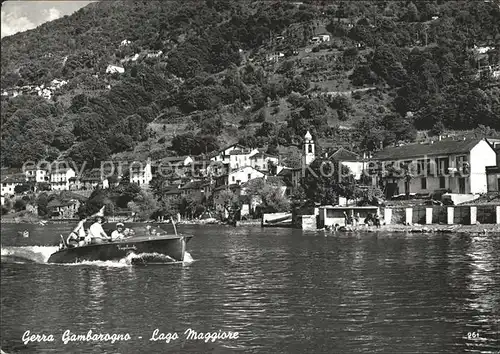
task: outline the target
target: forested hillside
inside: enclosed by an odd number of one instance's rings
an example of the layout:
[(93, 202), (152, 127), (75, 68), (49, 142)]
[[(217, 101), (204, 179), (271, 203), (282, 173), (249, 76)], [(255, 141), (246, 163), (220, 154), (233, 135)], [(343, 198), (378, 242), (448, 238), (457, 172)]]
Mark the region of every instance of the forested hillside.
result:
[[(267, 146), (270, 151), (300, 144), (305, 131), (309, 129), (315, 136), (358, 151), (373, 150), (400, 141), (414, 141), (419, 129), (436, 135), (446, 130), (500, 129), (500, 3), (496, 1), (307, 1), (301, 2), (209, 0), (199, 1), (101, 1), (90, 5), (73, 14), (28, 31), (2, 39), (1, 78), (1, 165), (20, 166), (26, 160), (69, 158), (79, 163), (85, 161), (95, 164), (110, 157), (135, 158), (160, 158), (166, 155), (207, 153), (225, 144), (238, 141), (249, 146)], [(50, 100), (32, 93), (36, 86), (50, 87), (54, 79), (67, 82), (53, 90)], [(312, 43), (310, 38), (320, 34), (330, 34), (330, 41)], [(124, 67), (124, 72), (107, 73), (109, 65)]]

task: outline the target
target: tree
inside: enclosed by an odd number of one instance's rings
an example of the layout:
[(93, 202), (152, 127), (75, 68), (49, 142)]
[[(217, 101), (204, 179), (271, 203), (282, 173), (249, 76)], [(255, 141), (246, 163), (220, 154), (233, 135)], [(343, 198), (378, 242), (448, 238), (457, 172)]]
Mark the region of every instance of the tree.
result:
[(27, 202), (25, 200), (21, 199), (16, 199), (13, 206), (14, 210), (17, 212), (21, 211), (26, 209)]
[(336, 191), (337, 184), (336, 171), (336, 166), (332, 161), (324, 159), (315, 159), (304, 172), (300, 184), (303, 188), (306, 199), (325, 205), (336, 205), (338, 202), (338, 195)]
[(31, 191), (33, 187), (32, 183), (23, 183), (15, 186), (14, 191), (17, 194), (24, 194), (22, 193), (27, 192)]
[(51, 189), (51, 184), (48, 182), (37, 182), (36, 185), (36, 190), (40, 192), (41, 191), (50, 191)]
[(276, 178), (271, 181), (261, 178), (249, 180), (245, 185), (245, 193), (258, 202), (263, 212), (269, 213), (290, 211), (290, 202), (284, 194), (284, 183)]
[(135, 213), (135, 216), (141, 220), (148, 220), (154, 212), (155, 213), (158, 209), (158, 204), (156, 200), (152, 194), (146, 191), (142, 190), (141, 191), (134, 199), (134, 200), (128, 203), (127, 206), (131, 211)]
[(239, 198), (234, 192), (229, 189), (225, 189), (227, 190), (223, 190), (218, 194), (217, 199), (218, 203), (222, 205), (229, 217), (230, 218), (238, 211), (241, 209)]
[(44, 217), (42, 216), (47, 216), (49, 212), (48, 207), (48, 197), (46, 193), (42, 193), (38, 196), (36, 204), (37, 202), (38, 215)]

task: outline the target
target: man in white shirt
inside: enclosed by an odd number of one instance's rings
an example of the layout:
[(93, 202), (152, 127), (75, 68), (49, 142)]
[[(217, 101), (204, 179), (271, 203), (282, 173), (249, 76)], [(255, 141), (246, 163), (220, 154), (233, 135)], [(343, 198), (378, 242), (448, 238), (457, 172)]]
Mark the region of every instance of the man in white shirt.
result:
[(114, 241), (119, 240), (125, 238), (124, 231), (124, 224), (122, 223), (117, 223), (116, 226), (117, 229), (112, 232), (111, 235), (111, 240)]
[(103, 242), (103, 239), (110, 240), (112, 239), (106, 234), (106, 233), (102, 227), (103, 219), (103, 217), (98, 216), (97, 218), (96, 216), (96, 221), (91, 225), (89, 231), (89, 235), (91, 239), (91, 244), (99, 244)]

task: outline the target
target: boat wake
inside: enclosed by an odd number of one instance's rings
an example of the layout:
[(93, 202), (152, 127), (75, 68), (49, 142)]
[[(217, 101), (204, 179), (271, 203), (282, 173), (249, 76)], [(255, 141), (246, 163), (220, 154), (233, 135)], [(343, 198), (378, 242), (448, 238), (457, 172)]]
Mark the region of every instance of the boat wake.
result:
[[(150, 264), (190, 264), (194, 261), (191, 255), (185, 251), (184, 262), (179, 262), (168, 256), (157, 253), (143, 253), (139, 254), (131, 253), (126, 257), (119, 260), (107, 261), (84, 261), (76, 263), (60, 264), (51, 264), (59, 266), (77, 266), (86, 265), (106, 267), (129, 267), (133, 265)], [(1, 263), (27, 264), (31, 263), (46, 264), (51, 255), (59, 249), (57, 246), (24, 246), (20, 247), (1, 247)]]
[(60, 248), (56, 246), (23, 246), (19, 247), (1, 247), (1, 263), (47, 263), (48, 260), (51, 254), (57, 251)]

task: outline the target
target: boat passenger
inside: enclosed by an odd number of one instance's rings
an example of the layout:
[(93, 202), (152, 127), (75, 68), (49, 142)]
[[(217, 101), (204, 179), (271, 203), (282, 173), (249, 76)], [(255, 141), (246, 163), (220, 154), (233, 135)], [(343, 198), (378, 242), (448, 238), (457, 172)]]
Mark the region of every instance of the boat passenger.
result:
[(106, 234), (106, 233), (102, 227), (102, 225), (104, 221), (103, 217), (99, 216), (97, 217), (96, 217), (95, 221), (90, 227), (89, 231), (89, 235), (91, 240), (91, 244), (99, 244), (103, 242), (103, 239), (110, 240), (112, 239)]
[(131, 229), (129, 228), (125, 228), (123, 232), (124, 238), (126, 238), (130, 236), (130, 233)]
[(357, 227), (359, 225), (361, 217), (360, 216), (359, 212), (357, 213), (356, 214), (354, 218), (354, 223), (356, 224), (353, 224)]
[(79, 222), (69, 235), (67, 239), (66, 244), (70, 247), (82, 246), (85, 244), (85, 240), (86, 232), (85, 234), (84, 223), (88, 220), (84, 217), (81, 217)]
[(117, 229), (112, 232), (111, 235), (111, 239), (112, 241), (119, 240), (125, 238), (124, 231), (124, 224), (122, 223), (117, 223), (116, 226)]

